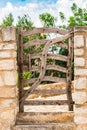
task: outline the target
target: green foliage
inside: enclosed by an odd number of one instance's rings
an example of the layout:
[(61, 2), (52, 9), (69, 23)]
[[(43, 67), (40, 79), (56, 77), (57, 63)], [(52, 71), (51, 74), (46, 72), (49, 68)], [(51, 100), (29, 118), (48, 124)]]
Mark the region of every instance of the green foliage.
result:
[(69, 20), (68, 21), (69, 26), (75, 26), (75, 25), (79, 26), (83, 26), (87, 25), (87, 9), (82, 8), (78, 7), (74, 2), (73, 5), (71, 7), (72, 13), (73, 11), (73, 16), (70, 16)]
[(71, 7), (72, 12), (75, 13), (77, 10), (77, 6), (74, 2)]
[(24, 80), (25, 79), (29, 79), (31, 76), (31, 72), (24, 72), (23, 75)]
[(50, 14), (48, 13), (42, 13), (44, 14), (40, 14), (39, 17), (41, 21), (42, 22), (44, 27), (51, 27), (55, 26), (56, 18)]
[[(73, 16), (70, 16), (67, 22), (69, 23), (67, 25), (59, 26), (60, 27), (65, 29), (66, 26), (66, 30), (69, 26), (86, 26), (87, 24), (87, 9), (78, 7), (74, 2), (71, 7), (72, 15)], [(63, 19), (66, 17), (65, 16), (62, 12), (61, 15), (59, 14), (60, 17), (62, 22), (63, 22), (67, 19)], [(72, 80), (74, 77), (74, 60), (72, 63)], [(59, 53), (61, 54), (66, 53), (65, 50), (61, 49)]]
[[(78, 7), (74, 2), (71, 7), (72, 15), (73, 16), (70, 16), (67, 22), (69, 23), (67, 25), (59, 26), (59, 27), (63, 28), (67, 27), (66, 28), (70, 26), (86, 26), (87, 24), (87, 9)], [(59, 15), (60, 17), (62, 22), (64, 22), (66, 19), (64, 13), (60, 12), (59, 11)]]
[(12, 26), (13, 24), (14, 19), (12, 13), (11, 13), (7, 15), (3, 20), (1, 25), (0, 26), (4, 27), (8, 26)]
[(22, 16), (18, 16), (18, 20), (16, 26), (17, 28), (22, 27), (23, 29), (28, 30), (34, 27), (34, 26), (28, 15), (24, 15), (21, 17)]
[(59, 15), (63, 23), (66, 19), (65, 16), (63, 12), (59, 12)]

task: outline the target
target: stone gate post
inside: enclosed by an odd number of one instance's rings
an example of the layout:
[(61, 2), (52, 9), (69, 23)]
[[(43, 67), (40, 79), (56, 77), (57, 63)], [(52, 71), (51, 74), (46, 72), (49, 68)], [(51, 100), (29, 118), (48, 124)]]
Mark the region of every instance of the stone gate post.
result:
[(74, 70), (74, 78), (75, 82), (74, 85), (75, 93), (74, 97), (75, 105), (75, 116), (74, 120), (77, 126), (77, 130), (87, 130), (87, 26), (85, 27), (75, 27), (74, 30), (74, 67), (75, 65)]
[(0, 28), (0, 130), (11, 130), (11, 127), (14, 125), (17, 111), (17, 94), (16, 90), (17, 78), (17, 74), (16, 69), (17, 71), (16, 60), (16, 31), (14, 27), (6, 27), (4, 28)]

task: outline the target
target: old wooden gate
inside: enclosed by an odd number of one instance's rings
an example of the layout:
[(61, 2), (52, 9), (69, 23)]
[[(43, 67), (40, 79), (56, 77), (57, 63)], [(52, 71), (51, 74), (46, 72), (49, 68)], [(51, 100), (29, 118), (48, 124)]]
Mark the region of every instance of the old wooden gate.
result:
[[(57, 28), (34, 28), (34, 29), (27, 31), (23, 31), (20, 29), (19, 28), (18, 37), (18, 64), (19, 80), (18, 84), (19, 88), (19, 112), (24, 112), (24, 105), (64, 105), (64, 104), (69, 106), (69, 111), (73, 111), (73, 102), (71, 90), (71, 80), (72, 76), (71, 71), (73, 56), (73, 33), (72, 29), (67, 30), (69, 31), (59, 29)], [(43, 93), (53, 93), (51, 92), (56, 93), (66, 94), (67, 96), (67, 100), (41, 100), (33, 100), (35, 101), (30, 100), (26, 100), (26, 99), (28, 96), (29, 95), (35, 91), (36, 87), (44, 81), (48, 82), (47, 81), (51, 83), (54, 82), (58, 83), (59, 82), (66, 82), (67, 86), (65, 90), (61, 90), (49, 91), (50, 90), (44, 91), (40, 91)], [(67, 52), (67, 56), (58, 54), (58, 50), (62, 49), (61, 48), (65, 49)], [(53, 38), (53, 35), (51, 39), (50, 40), (50, 33), (55, 33), (57, 37)], [(57, 51), (52, 53), (52, 48), (55, 47), (55, 44), (58, 49)], [(61, 64), (56, 64), (60, 62), (57, 61), (64, 62), (65, 65), (66, 63), (66, 66), (61, 66)], [(32, 75), (28, 78), (26, 78), (26, 75), (30, 76), (29, 75), (29, 74)], [(64, 76), (60, 77), (61, 72)], [(24, 86), (27, 86), (28, 89), (26, 90)]]

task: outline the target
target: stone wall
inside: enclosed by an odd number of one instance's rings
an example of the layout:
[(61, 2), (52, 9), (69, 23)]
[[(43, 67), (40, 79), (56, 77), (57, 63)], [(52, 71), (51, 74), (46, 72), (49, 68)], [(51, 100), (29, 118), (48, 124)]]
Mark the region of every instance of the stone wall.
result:
[[(16, 47), (17, 44), (16, 39), (16, 32), (15, 28), (11, 27), (8, 27), (4, 28), (0, 28), (0, 130), (11, 130), (11, 127), (15, 124), (16, 116), (18, 108), (17, 91), (17, 63), (16, 54), (17, 56)], [(87, 130), (87, 27), (75, 27), (74, 31), (74, 55), (75, 69), (74, 76), (75, 74), (74, 93), (74, 98), (75, 104), (74, 115), (75, 113), (74, 120), (75, 124), (76, 122), (77, 128), (76, 130)]]
[(15, 119), (17, 111), (17, 93), (16, 91), (17, 75), (16, 56), (17, 52), (16, 54), (16, 32), (15, 28), (11, 27), (8, 27), (4, 28), (0, 28), (0, 130), (10, 130), (12, 125), (16, 124), (15, 123)]
[(75, 108), (75, 119), (74, 117), (75, 122), (77, 125), (77, 130), (87, 130), (87, 27), (75, 27), (74, 40), (74, 61), (75, 65), (74, 69), (75, 71), (74, 73), (75, 77), (74, 92)]

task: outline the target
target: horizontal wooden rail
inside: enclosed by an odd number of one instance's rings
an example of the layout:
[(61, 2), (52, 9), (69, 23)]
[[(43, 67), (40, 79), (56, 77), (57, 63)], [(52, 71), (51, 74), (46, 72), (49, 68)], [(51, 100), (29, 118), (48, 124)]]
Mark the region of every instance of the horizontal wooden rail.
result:
[(73, 100), (72, 102), (71, 102), (67, 100), (28, 100), (26, 101), (25, 99), (24, 104), (25, 105), (61, 105), (74, 104)]
[(35, 40), (29, 41), (22, 46), (25, 48), (29, 48), (27, 47), (32, 46), (40, 44), (41, 45), (46, 43), (50, 40), (43, 39), (39, 40), (41, 39), (37, 39)]
[[(53, 59), (63, 61), (67, 61), (68, 59), (68, 57), (63, 55), (53, 54), (48, 53), (47, 56), (48, 59)], [(40, 58), (41, 58), (42, 54), (40, 53), (36, 54), (30, 54), (31, 59)]]
[[(23, 44), (23, 46), (26, 50), (29, 46), (39, 45), (42, 45), (47, 43), (49, 40), (43, 39), (39, 40), (41, 39), (35, 39), (37, 40), (28, 41), (27, 43)], [(56, 46), (61, 47), (67, 49), (68, 49), (68, 45), (64, 43), (60, 42), (56, 42), (53, 44), (56, 44)]]
[[(46, 95), (50, 95), (48, 94), (53, 95), (51, 94), (56, 95), (61, 95), (66, 94), (66, 90), (54, 89), (51, 90), (50, 88), (50, 90), (46, 89), (36, 89), (30, 94), (39, 94), (43, 95), (41, 94)], [(24, 90), (24, 94), (26, 91), (28, 90)]]
[(67, 68), (59, 66), (60, 65), (47, 65), (46, 70), (56, 70), (62, 72), (67, 73)]
[[(54, 70), (59, 71), (65, 73), (67, 73), (67, 68), (59, 66), (60, 65), (47, 65), (46, 68), (46, 70)], [(32, 72), (36, 71), (40, 72), (41, 71), (41, 67), (39, 66), (32, 66), (30, 70), (28, 71)], [(23, 71), (27, 70), (27, 66), (24, 66), (23, 69)]]
[[(61, 82), (66, 82), (66, 78), (61, 78), (49, 76), (45, 76), (42, 81), (51, 81), (56, 83)], [(24, 83), (33, 83), (39, 78), (31, 78), (29, 79), (24, 79)]]
[(59, 34), (64, 35), (68, 33), (68, 31), (63, 29), (53, 28), (43, 27), (45, 28), (34, 28), (28, 31), (22, 32), (22, 34), (21, 32), (22, 36), (26, 37), (32, 35), (40, 33), (55, 33)]

